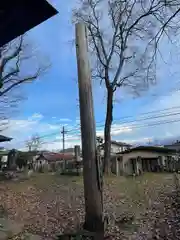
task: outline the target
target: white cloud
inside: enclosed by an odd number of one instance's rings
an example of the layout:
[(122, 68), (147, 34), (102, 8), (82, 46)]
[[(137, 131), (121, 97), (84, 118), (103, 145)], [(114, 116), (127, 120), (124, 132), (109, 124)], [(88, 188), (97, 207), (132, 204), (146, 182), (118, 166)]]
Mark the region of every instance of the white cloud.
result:
[(76, 141), (80, 141), (81, 139), (81, 134), (78, 134), (74, 135), (68, 135), (66, 139), (67, 139), (67, 141), (71, 142)]
[[(53, 124), (40, 121), (42, 120), (42, 115), (40, 114), (33, 114), (32, 116), (26, 119), (10, 119), (8, 122), (7, 129), (5, 129), (2, 133), (2, 134), (13, 138), (12, 142), (6, 143), (2, 143), (3, 146), (10, 148), (24, 148), (26, 140), (27, 140), (33, 135), (37, 133), (41, 136), (46, 135), (53, 133), (57, 130), (57, 134), (60, 134), (60, 131), (62, 127), (60, 124)], [(0, 124), (1, 126), (1, 121)]]
[[(37, 134), (41, 137), (42, 145), (42, 149), (52, 150), (58, 149), (62, 149), (62, 138), (61, 131), (63, 126), (66, 126), (66, 130), (73, 129), (75, 129), (75, 126), (67, 124), (61, 123), (53, 123), (53, 121), (49, 122), (41, 121), (44, 117), (39, 113), (34, 113), (34, 114), (26, 119), (10, 119), (8, 122), (8, 128), (3, 131), (2, 134), (6, 136), (12, 137), (14, 139), (10, 142), (2, 143), (1, 146), (3, 146), (9, 149), (10, 149), (14, 148), (23, 150), (27, 149), (26, 146), (26, 141), (30, 139), (32, 135)], [(66, 140), (66, 147), (72, 147), (77, 144), (81, 143), (80, 135), (80, 131), (78, 131), (74, 133), (76, 134), (71, 134), (67, 133), (65, 136)], [(0, 126), (3, 122), (5, 121), (0, 121)]]
[(161, 96), (154, 101), (151, 106), (150, 109), (156, 110), (166, 108), (171, 108), (175, 106), (179, 106), (180, 108), (180, 91), (174, 91), (168, 94), (169, 95)]
[[(72, 135), (69, 134), (65, 135), (65, 139), (67, 142), (80, 141), (81, 137), (80, 131), (79, 133)], [(60, 141), (61, 140), (62, 142), (62, 136), (57, 136), (55, 137), (56, 141)]]
[(13, 134), (18, 132), (19, 133), (25, 130), (28, 131), (32, 129), (34, 129), (34, 127), (37, 123), (39, 121), (35, 120), (20, 120), (10, 119), (7, 126), (8, 127), (6, 131), (5, 129), (5, 133), (9, 132), (7, 133), (9, 134)]
[[(43, 149), (50, 151), (55, 151), (62, 150), (62, 144), (61, 143), (53, 142), (48, 142), (50, 143), (46, 143), (42, 145), (41, 150), (45, 150)], [(67, 148), (72, 147), (72, 146), (68, 144), (67, 143), (65, 147)]]
[[(166, 96), (159, 97), (155, 102), (145, 108), (149, 110), (147, 111), (158, 111), (152, 115), (162, 115), (162, 117), (150, 120), (149, 122), (164, 122), (168, 121), (171, 123), (162, 124), (155, 126), (155, 128), (158, 132), (159, 130), (160, 137), (165, 136), (163, 137), (170, 136), (175, 136), (180, 135), (180, 91), (176, 91)], [(152, 126), (151, 129), (153, 129)], [(165, 111), (160, 111), (163, 110)]]
[[(124, 126), (121, 124), (112, 124), (111, 131), (111, 135), (112, 137), (115, 136), (119, 135), (123, 133), (128, 133), (132, 131), (131, 127), (125, 126)], [(99, 128), (98, 130), (98, 127), (96, 132), (97, 136), (103, 137), (104, 135), (104, 130), (103, 128)]]
[(52, 130), (56, 130), (60, 129), (60, 125), (59, 124), (55, 125), (57, 124), (52, 125), (54, 124), (47, 124), (48, 129)]
[(153, 137), (143, 137), (145, 138), (141, 137), (143, 138), (132, 139), (126, 140), (128, 139), (122, 139), (124, 140), (120, 139), (120, 141), (125, 142), (129, 144), (136, 145), (136, 144), (139, 145), (144, 145), (153, 141), (154, 140)]
[(63, 122), (71, 122), (73, 120), (66, 118), (61, 118), (60, 121)]
[[(149, 117), (149, 119), (144, 120), (131, 123), (128, 123), (122, 125), (127, 126), (130, 131), (128, 135), (123, 133), (117, 138), (121, 141), (132, 143), (138, 143), (144, 144), (150, 141), (154, 142), (155, 141), (162, 141), (169, 138), (175, 139), (180, 137), (180, 91), (175, 91), (170, 94), (163, 96), (159, 96), (156, 100), (144, 106), (138, 111), (138, 115), (134, 116), (133, 120), (144, 119)], [(141, 114), (149, 112), (149, 115), (143, 115)], [(152, 116), (158, 116), (155, 118)]]
[(76, 124), (80, 124), (80, 118), (76, 118), (76, 122), (75, 120)]
[[(25, 140), (29, 139), (33, 134), (37, 133), (41, 136), (46, 135), (53, 133), (58, 133), (46, 138), (42, 138), (44, 143), (42, 146), (43, 149), (53, 150), (58, 149), (62, 149), (62, 138), (61, 131), (63, 124), (57, 124), (49, 123), (42, 121), (43, 115), (35, 113), (30, 117), (26, 119), (10, 119), (8, 129), (3, 132), (3, 134), (13, 138), (12, 142), (8, 143), (5, 143), (5, 146), (12, 148), (21, 148), (21, 149), (25, 147)], [(163, 137), (171, 137), (175, 135), (180, 134), (180, 123), (174, 124), (161, 125), (161, 126), (148, 129), (149, 128), (145, 128), (139, 129), (133, 128), (131, 123), (122, 124), (118, 123), (112, 124), (111, 133), (112, 138), (116, 139), (130, 143), (146, 143), (150, 140), (151, 142), (154, 139), (159, 139)], [(149, 111), (160, 110), (160, 109), (169, 108), (173, 106), (180, 106), (180, 93), (177, 92), (170, 96), (165, 96), (160, 98), (151, 105), (143, 107)], [(69, 124), (67, 128), (70, 132), (65, 135), (66, 141), (66, 147), (72, 147), (77, 144), (81, 144), (81, 138), (80, 129), (73, 125)], [(96, 135), (98, 136), (104, 137), (104, 131), (103, 127), (97, 127)], [(135, 125), (144, 124), (144, 121), (139, 123), (135, 123)], [(148, 121), (145, 121), (145, 123), (152, 122), (153, 119)], [(178, 116), (171, 116), (170, 119), (177, 117), (178, 119)], [(75, 120), (79, 122), (79, 118)], [(149, 137), (149, 133), (151, 133), (151, 137)], [(146, 112), (145, 109), (141, 112)], [(163, 119), (158, 119), (159, 122)], [(77, 129), (76, 131), (73, 129)], [(154, 120), (157, 121), (157, 119)], [(176, 126), (179, 125), (179, 127)]]
[[(48, 141), (41, 146), (41, 149), (45, 149), (50, 151), (54, 151), (61, 150), (63, 148), (62, 141), (62, 137), (61, 139), (57, 139), (56, 137), (56, 140), (52, 142)], [(81, 142), (80, 137), (72, 136), (65, 139), (65, 148), (72, 148), (76, 145), (81, 145)]]
[(112, 128), (111, 133), (112, 136), (120, 135), (122, 133), (128, 133), (132, 131), (131, 127), (120, 125), (122, 124), (113, 124), (111, 130)]
[(34, 113), (30, 118), (31, 119), (39, 119), (39, 120), (43, 118), (44, 116), (42, 114), (38, 113)]

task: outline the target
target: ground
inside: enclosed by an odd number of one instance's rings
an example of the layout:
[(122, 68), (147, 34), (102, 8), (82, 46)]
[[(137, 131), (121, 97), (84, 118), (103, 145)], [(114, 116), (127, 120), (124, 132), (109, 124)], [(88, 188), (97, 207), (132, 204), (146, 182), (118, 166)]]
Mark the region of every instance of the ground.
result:
[[(74, 177), (60, 176), (56, 174), (36, 174), (27, 180), (12, 182), (13, 181), (0, 182), (0, 213), (10, 219), (17, 223), (24, 224), (23, 232), (27, 232), (37, 234), (43, 237), (43, 239), (52, 239), (54, 236), (63, 232), (68, 232), (74, 229), (78, 229), (84, 220), (84, 209), (83, 186), (82, 177)], [(149, 235), (149, 229), (153, 228), (154, 220), (156, 213), (156, 205), (158, 210), (164, 200), (162, 199), (174, 189), (174, 183), (173, 174), (146, 174), (140, 177), (131, 177), (127, 178), (119, 177), (110, 177), (105, 179), (104, 202), (104, 207), (105, 211), (109, 217), (109, 226), (107, 230), (108, 234), (112, 236), (107, 239), (141, 239), (147, 239)], [(141, 237), (143, 231), (145, 238)]]

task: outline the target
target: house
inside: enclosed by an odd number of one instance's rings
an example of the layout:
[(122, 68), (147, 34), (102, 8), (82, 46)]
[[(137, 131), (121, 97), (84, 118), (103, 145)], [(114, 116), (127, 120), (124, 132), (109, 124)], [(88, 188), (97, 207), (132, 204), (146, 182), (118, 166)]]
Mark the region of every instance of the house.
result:
[(48, 169), (48, 160), (44, 154), (43, 153), (38, 155), (37, 155), (33, 157), (33, 167), (35, 171), (38, 171), (43, 169), (46, 168)]
[[(132, 146), (132, 145), (122, 142), (111, 141), (111, 153), (112, 157), (114, 155), (116, 155), (116, 153), (124, 151), (131, 148)], [(105, 155), (104, 154), (104, 144), (102, 144), (101, 147), (101, 156)]]
[(33, 163), (35, 171), (36, 170), (38, 170), (42, 168), (47, 168), (49, 170), (54, 170), (58, 168), (62, 168), (66, 165), (67, 165), (72, 162), (74, 162), (74, 154), (64, 153), (65, 154), (61, 153), (44, 152), (34, 157)]
[(168, 171), (172, 171), (177, 168), (179, 157), (175, 150), (162, 147), (146, 146), (137, 146), (139, 147), (132, 148), (122, 152), (117, 153), (116, 157), (113, 162), (112, 171), (118, 175), (118, 174), (123, 175), (139, 175), (144, 172), (149, 172)]
[(180, 141), (177, 140), (176, 142), (168, 145), (163, 146), (170, 149), (173, 149), (177, 151), (178, 152), (180, 152)]

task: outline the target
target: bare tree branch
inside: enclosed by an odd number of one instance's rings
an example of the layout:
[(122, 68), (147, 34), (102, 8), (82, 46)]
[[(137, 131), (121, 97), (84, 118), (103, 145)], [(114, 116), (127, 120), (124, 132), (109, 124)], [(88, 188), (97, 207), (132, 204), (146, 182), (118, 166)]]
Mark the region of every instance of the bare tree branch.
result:
[[(21, 84), (29, 83), (40, 77), (44, 73), (45, 73), (48, 67), (47, 63), (43, 64), (38, 61), (37, 50), (35, 53), (34, 49), (29, 49), (30, 51), (29, 53), (27, 47), (30, 46), (26, 41), (25, 36), (22, 36), (0, 48), (0, 126), (3, 120), (8, 118), (11, 112), (12, 112), (16, 109), (18, 104), (20, 100), (24, 99), (18, 91), (20, 88)], [(36, 60), (35, 58), (36, 55)]]
[(38, 73), (34, 75), (35, 76), (25, 78), (23, 79), (18, 79), (18, 81), (14, 83), (13, 83), (8, 87), (4, 90), (0, 92), (0, 96), (2, 96), (6, 93), (8, 92), (16, 86), (20, 85), (21, 84), (26, 82), (26, 83), (34, 80), (40, 75)]
[(40, 136), (37, 134), (33, 135), (30, 139), (31, 140), (26, 141), (26, 146), (28, 147), (29, 151), (35, 151), (39, 150), (40, 146), (41, 148), (42, 142)]

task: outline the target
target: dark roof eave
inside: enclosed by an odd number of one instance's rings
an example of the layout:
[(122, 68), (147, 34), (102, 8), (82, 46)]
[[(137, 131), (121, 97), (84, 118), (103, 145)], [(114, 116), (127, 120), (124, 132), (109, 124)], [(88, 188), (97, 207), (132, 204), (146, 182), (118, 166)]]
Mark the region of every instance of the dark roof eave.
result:
[(0, 142), (5, 142), (10, 141), (14, 138), (11, 138), (0, 135)]
[(7, 1), (2, 0), (1, 2), (0, 0), (0, 32), (2, 33), (0, 39), (0, 47), (16, 38), (17, 37), (23, 34), (36, 26), (45, 21), (53, 16), (58, 13), (56, 9), (55, 9), (45, 0), (16, 0), (10, 1), (12, 0), (5, 0)]

